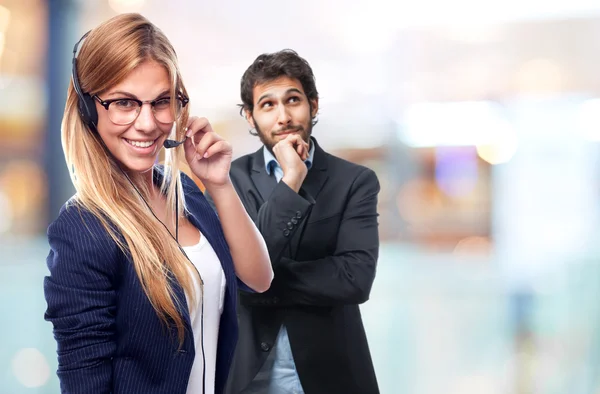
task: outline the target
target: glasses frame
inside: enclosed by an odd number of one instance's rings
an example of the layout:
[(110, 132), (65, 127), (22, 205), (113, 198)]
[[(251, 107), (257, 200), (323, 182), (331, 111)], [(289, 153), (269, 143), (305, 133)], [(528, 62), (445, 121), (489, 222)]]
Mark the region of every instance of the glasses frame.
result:
[[(144, 104), (150, 104), (154, 117), (158, 122), (158, 119), (156, 119), (155, 104), (159, 101), (166, 99), (170, 99), (170, 97), (164, 97), (158, 98), (154, 100), (148, 100), (144, 101), (129, 97), (118, 98), (114, 99), (105, 100), (101, 99), (97, 94), (92, 97), (97, 100), (105, 109), (107, 111), (109, 111), (109, 106), (114, 102), (125, 100), (130, 100), (135, 102), (139, 105), (135, 118), (130, 122), (121, 124), (119, 123), (114, 123), (120, 125), (128, 125), (134, 123), (137, 119), (141, 113), (141, 109)], [(189, 98), (179, 94), (176, 98), (182, 102), (182, 110), (189, 102)], [(174, 121), (178, 119), (178, 117), (175, 117)]]

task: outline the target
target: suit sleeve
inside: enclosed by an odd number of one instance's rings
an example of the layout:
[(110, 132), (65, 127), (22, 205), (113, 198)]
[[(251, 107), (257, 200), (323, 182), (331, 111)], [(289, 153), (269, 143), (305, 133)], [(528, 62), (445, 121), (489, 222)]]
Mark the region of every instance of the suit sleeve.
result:
[[(47, 263), (50, 273), (44, 280), (44, 292), (47, 305), (45, 319), (52, 323), (54, 336), (57, 342), (58, 368), (57, 374), (60, 381), (61, 393), (102, 394), (112, 392), (112, 357), (116, 349), (115, 338), (115, 326), (116, 298), (114, 284), (115, 272), (120, 253), (116, 245), (105, 232), (98, 232), (106, 236), (93, 236), (87, 225), (94, 227), (94, 223), (85, 223), (77, 211), (71, 211), (70, 215), (64, 212), (48, 229), (48, 238), (51, 249), (47, 259)], [(99, 221), (95, 226), (101, 231), (100, 226)]]
[(351, 189), (349, 199), (340, 224), (335, 251), (328, 257), (310, 261), (296, 261), (283, 257), (274, 276), (279, 276), (277, 293), (280, 300), (279, 304), (327, 306), (362, 303), (368, 300), (375, 276), (379, 248), (377, 200), (380, 187), (375, 173), (366, 168), (356, 179)]
[[(290, 226), (289, 224), (292, 220), (299, 223), (307, 218), (314, 203), (314, 198), (301, 189), (300, 194), (296, 192), (283, 182), (278, 182), (269, 198), (256, 211), (253, 207), (257, 206), (258, 197), (251, 193), (241, 193), (234, 179), (232, 179), (235, 187), (245, 207), (264, 239), (268, 249), (270, 260), (275, 270), (285, 249), (297, 230), (303, 226), (298, 225)], [(214, 210), (215, 206), (211, 197), (206, 193), (204, 194)]]
[[(284, 182), (279, 182), (266, 202), (260, 206), (255, 222), (257, 227), (263, 236), (268, 248), (271, 261), (274, 269), (277, 268), (282, 260), (282, 254), (289, 244), (296, 231), (303, 227), (299, 224), (307, 218), (314, 203), (314, 199), (302, 190), (298, 193), (293, 190)], [(292, 221), (298, 222), (298, 225), (288, 225)]]

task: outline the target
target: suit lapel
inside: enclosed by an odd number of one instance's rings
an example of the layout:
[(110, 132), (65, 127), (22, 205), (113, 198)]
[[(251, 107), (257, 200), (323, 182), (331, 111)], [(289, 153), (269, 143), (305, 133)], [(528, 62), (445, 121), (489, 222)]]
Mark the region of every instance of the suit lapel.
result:
[(236, 278), (232, 257), (222, 232), (218, 218), (199, 190), (193, 190), (195, 186), (187, 190), (186, 197), (186, 203), (188, 210), (187, 219), (201, 232), (213, 249), (218, 258), (224, 273), (226, 281), (226, 291), (231, 299), (235, 299), (235, 294), (233, 290), (235, 288)]
[[(188, 301), (186, 297), (185, 292), (183, 288), (180, 284), (174, 277), (175, 276), (170, 276), (177, 308), (182, 315), (186, 329), (190, 331), (192, 330), (189, 309)], [(160, 166), (155, 166), (153, 170), (153, 181), (156, 186), (161, 186), (164, 178), (164, 168), (161, 164)], [(180, 245), (183, 254), (184, 252)]]
[[(318, 144), (315, 138), (311, 137), (312, 141), (315, 145), (315, 150), (313, 160), (313, 165), (301, 187), (316, 200), (317, 196), (328, 179), (327, 168), (327, 155)], [(264, 161), (263, 146), (252, 155), (251, 178), (256, 188), (264, 201), (268, 199), (276, 185), (275, 177), (267, 174)]]
[[(315, 149), (313, 159), (313, 164), (311, 168), (308, 172), (307, 176), (300, 190), (301, 195), (305, 194), (304, 198), (310, 197), (316, 202), (318, 196), (328, 179), (327, 167), (327, 154), (320, 148), (315, 139), (311, 137), (312, 141), (315, 145)], [(304, 234), (304, 230), (309, 220), (312, 210), (311, 210), (290, 242), (290, 256), (295, 260)]]
[(320, 192), (328, 179), (327, 167), (327, 155), (320, 147), (315, 139), (311, 137), (312, 141), (315, 145), (315, 150), (313, 160), (313, 165), (302, 185), (302, 189), (307, 192), (310, 196), (316, 200)]
[(276, 181), (275, 177), (267, 174), (265, 167), (263, 152), (262, 146), (259, 150), (252, 155), (252, 161), (251, 178), (256, 188), (260, 194), (263, 200), (266, 201), (269, 197), (276, 185)]
[[(217, 256), (223, 269), (226, 278), (227, 290), (231, 297), (235, 297), (231, 283), (235, 283), (236, 278), (233, 266), (232, 258), (225, 240), (220, 231), (220, 225), (217, 217), (197, 186), (187, 184), (182, 178), (182, 187), (185, 197), (187, 208), (187, 219), (197, 228), (210, 244)], [(191, 324), (189, 311), (189, 307), (185, 293), (178, 281), (172, 280), (175, 296), (179, 302), (179, 309), (182, 314), (186, 327), (191, 333)], [(154, 180), (155, 184), (160, 185), (164, 177), (164, 170), (162, 166), (156, 166), (154, 172)]]
[(224, 239), (220, 238), (220, 233), (218, 230), (219, 222), (212, 210), (206, 201), (204, 202), (206, 206), (202, 207), (203, 202), (194, 194), (186, 194), (186, 202), (188, 209), (187, 219), (197, 228), (210, 244), (217, 255), (228, 281), (231, 280), (229, 267), (224, 262), (231, 258), (229, 251), (225, 248)]

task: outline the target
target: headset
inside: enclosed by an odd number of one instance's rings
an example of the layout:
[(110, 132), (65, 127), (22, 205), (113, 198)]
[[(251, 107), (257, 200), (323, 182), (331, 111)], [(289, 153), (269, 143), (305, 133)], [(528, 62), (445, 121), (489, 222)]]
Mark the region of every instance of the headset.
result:
[[(73, 49), (72, 70), (72, 80), (74, 89), (78, 97), (78, 108), (80, 116), (83, 122), (93, 133), (97, 134), (98, 114), (94, 98), (88, 93), (83, 92), (80, 85), (77, 72), (77, 50), (81, 42), (90, 34), (91, 30), (83, 35), (75, 45)], [(155, 218), (161, 223), (177, 243), (180, 250), (189, 261), (195, 267), (181, 246), (178, 241), (178, 191), (179, 187), (176, 184), (176, 219), (175, 236), (173, 236), (166, 226), (156, 215), (148, 203), (125, 171), (119, 166), (117, 166), (125, 176), (134, 189)], [(201, 345), (203, 364), (203, 372), (202, 376), (203, 388), (203, 393), (206, 392), (206, 363), (204, 345), (204, 324), (203, 320), (204, 312), (204, 281), (199, 274), (202, 290), (201, 303)], [(185, 142), (187, 137), (180, 141), (166, 139), (163, 146), (168, 149), (176, 147)], [(184, 106), (188, 103), (190, 99), (184, 98)], [(105, 147), (107, 153), (112, 156), (111, 152)], [(104, 144), (100, 137), (101, 144)]]
[(87, 31), (75, 45), (73, 50), (72, 69), (72, 80), (75, 91), (78, 97), (78, 105), (79, 113), (84, 124), (88, 126), (93, 132), (97, 132), (98, 113), (92, 96), (88, 93), (83, 92), (80, 85), (77, 73), (77, 59), (76, 55), (79, 44), (89, 35), (90, 31)]
[[(77, 59), (76, 55), (79, 44), (88, 36), (91, 31), (87, 31), (75, 45), (73, 49), (72, 70), (72, 80), (75, 91), (79, 99), (78, 102), (78, 109), (82, 120), (93, 132), (97, 132), (98, 114), (95, 103), (94, 98), (88, 93), (83, 92), (80, 85), (77, 73)], [(163, 146), (167, 149), (174, 148), (184, 143), (187, 137), (180, 141), (168, 139), (164, 141)], [(189, 98), (183, 98), (183, 105), (185, 106), (189, 102)]]

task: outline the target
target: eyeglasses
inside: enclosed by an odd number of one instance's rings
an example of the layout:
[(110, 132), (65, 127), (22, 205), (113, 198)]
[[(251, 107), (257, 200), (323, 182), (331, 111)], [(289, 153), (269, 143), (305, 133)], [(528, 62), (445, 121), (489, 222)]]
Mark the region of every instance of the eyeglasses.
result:
[(127, 125), (133, 123), (139, 115), (142, 105), (147, 103), (151, 105), (153, 114), (156, 120), (161, 123), (172, 123), (180, 117), (183, 109), (189, 101), (187, 97), (177, 96), (175, 108), (173, 108), (170, 97), (165, 97), (150, 101), (143, 101), (131, 98), (120, 98), (108, 100), (102, 100), (98, 95), (93, 96), (108, 112), (108, 116), (111, 121), (118, 125)]

